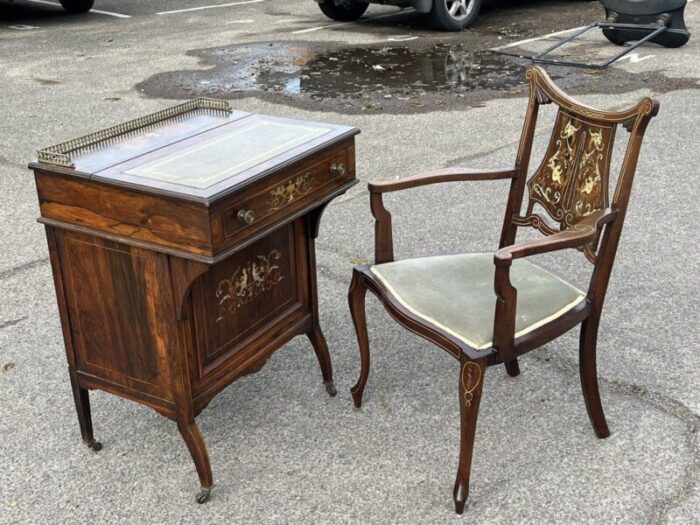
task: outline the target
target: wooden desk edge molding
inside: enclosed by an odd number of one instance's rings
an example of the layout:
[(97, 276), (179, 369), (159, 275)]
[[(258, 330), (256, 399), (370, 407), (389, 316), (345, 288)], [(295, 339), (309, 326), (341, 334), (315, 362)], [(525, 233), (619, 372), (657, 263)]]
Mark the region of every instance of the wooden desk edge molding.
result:
[(94, 438), (88, 391), (96, 388), (146, 405), (175, 421), (196, 465), (201, 487), (196, 499), (200, 504), (208, 500), (213, 483), (209, 456), (195, 419), (217, 393), (237, 379), (261, 369), (271, 354), (297, 335), (306, 334), (314, 348), (328, 394), (336, 395), (327, 343), (319, 325), (315, 253), (320, 218), (326, 205), (355, 184), (354, 128), (231, 111), (226, 101), (198, 99), (39, 151), (38, 160), (29, 165), (34, 172), (41, 212), (40, 222), (45, 226), (72, 388), (83, 441), (95, 452), (103, 447)]

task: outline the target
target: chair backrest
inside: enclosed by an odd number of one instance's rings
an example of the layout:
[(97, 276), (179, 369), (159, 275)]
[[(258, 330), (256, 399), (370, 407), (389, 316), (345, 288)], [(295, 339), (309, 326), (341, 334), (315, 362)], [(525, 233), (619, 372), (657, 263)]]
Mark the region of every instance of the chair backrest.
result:
[[(517, 227), (532, 226), (547, 236), (572, 226), (591, 213), (609, 207), (619, 211), (616, 219), (618, 236), (627, 206), (642, 141), (648, 122), (657, 114), (659, 106), (655, 99), (645, 98), (631, 108), (621, 111), (601, 111), (577, 102), (558, 88), (542, 68), (536, 66), (528, 69), (525, 75), (530, 84), (530, 98), (516, 161), (519, 174), (513, 183), (508, 213), (504, 222), (501, 247), (515, 242)], [(539, 105), (555, 103), (558, 109), (551, 137), (543, 161), (528, 181), (527, 176)], [(620, 123), (630, 136), (611, 203), (609, 193), (610, 169), (615, 134)], [(600, 246), (591, 244), (582, 250), (593, 264), (605, 242), (617, 244), (617, 238), (604, 238)], [(524, 213), (521, 208), (526, 185), (528, 190), (528, 201)]]
[[(516, 160), (517, 177), (513, 179), (500, 242), (501, 248), (515, 243), (518, 227), (532, 226), (547, 236), (572, 226), (589, 214), (609, 207), (616, 211), (615, 220), (605, 225), (604, 234), (581, 250), (594, 265), (588, 291), (588, 298), (592, 305), (592, 315), (600, 315), (613, 265), (626, 212), (643, 138), (649, 121), (658, 113), (659, 103), (651, 98), (644, 98), (635, 105), (623, 111), (602, 111), (582, 104), (567, 95), (556, 86), (541, 67), (535, 66), (528, 69), (525, 75), (530, 84), (530, 98)], [(528, 181), (528, 171), (539, 107), (551, 103), (557, 104), (558, 111), (545, 158)], [(630, 134), (613, 195), (609, 196), (610, 166), (615, 134), (619, 124)], [(527, 207), (522, 214), (523, 199), (526, 185), (529, 193)]]

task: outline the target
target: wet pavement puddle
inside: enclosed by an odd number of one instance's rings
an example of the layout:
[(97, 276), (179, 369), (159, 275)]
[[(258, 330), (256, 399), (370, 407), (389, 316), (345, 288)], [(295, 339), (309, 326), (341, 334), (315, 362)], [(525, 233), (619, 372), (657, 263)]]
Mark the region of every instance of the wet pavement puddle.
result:
[[(512, 96), (524, 96), (527, 90), (524, 80), (524, 71), (530, 62), (485, 51), (471, 50), (465, 45), (434, 44), (428, 47), (352, 47), (329, 49), (316, 44), (271, 42), (239, 45), (190, 51), (187, 55), (196, 56), (207, 69), (158, 73), (136, 86), (139, 91), (150, 97), (180, 99), (201, 96), (232, 99), (253, 95), (280, 103), (344, 113), (411, 113), (480, 105), (491, 99)], [(564, 90), (574, 93), (628, 91), (646, 87), (658, 92), (697, 87), (695, 80), (669, 79), (659, 72), (633, 74), (617, 68), (600, 71), (552, 67), (547, 70)]]

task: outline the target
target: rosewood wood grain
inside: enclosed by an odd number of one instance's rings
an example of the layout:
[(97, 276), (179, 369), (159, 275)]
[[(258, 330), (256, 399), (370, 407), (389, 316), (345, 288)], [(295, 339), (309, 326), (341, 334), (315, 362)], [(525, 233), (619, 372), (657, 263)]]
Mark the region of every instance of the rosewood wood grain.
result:
[(208, 212), (204, 206), (160, 196), (156, 196), (83, 179), (53, 174), (46, 170), (35, 171), (35, 176), (42, 218), (88, 227), (124, 238), (147, 242), (206, 256), (213, 256)]
[(173, 295), (175, 312), (178, 321), (183, 321), (185, 312), (184, 311), (186, 301), (189, 297), (190, 292), (193, 285), (196, 280), (210, 269), (210, 266), (204, 263), (187, 259), (175, 257), (169, 257), (170, 271), (172, 282)]
[[(519, 375), (518, 357), (553, 340), (580, 325), (580, 376), (587, 411), (597, 436), (603, 438), (610, 435), (601, 404), (596, 368), (596, 349), (599, 321), (625, 216), (643, 138), (648, 124), (658, 111), (659, 103), (648, 98), (623, 111), (603, 111), (579, 103), (560, 90), (539, 66), (527, 69), (526, 78), (530, 85), (530, 96), (514, 167), (495, 171), (460, 168), (443, 169), (396, 181), (369, 184), (371, 210), (375, 220), (375, 264), (394, 261), (391, 215), (382, 202), (383, 194), (439, 183), (459, 181), (511, 179), (498, 250), (494, 255), (494, 313), (493, 342), (490, 348), (477, 350), (403, 306), (375, 276), (368, 266), (355, 266), (349, 293), (349, 303), (357, 334), (361, 358), (360, 377), (352, 392), (356, 407), (360, 407), (368, 376), (370, 351), (365, 318), (365, 296), (368, 289), (378, 298), (392, 317), (404, 327), (447, 351), (460, 362), (460, 385), (461, 441), (459, 465), (454, 490), (455, 510), (461, 514), (467, 500), (477, 412), (486, 367), (504, 363), (509, 376)], [(569, 248), (579, 249), (594, 266), (586, 298), (568, 311), (520, 337), (514, 338), (518, 291), (510, 281), (510, 270), (513, 259)], [(545, 159), (530, 177), (529, 166), (540, 105), (552, 103), (559, 107)], [(622, 166), (612, 196), (608, 194), (613, 140), (620, 124), (630, 134), (629, 141), (623, 155)], [(516, 235), (520, 227), (534, 227), (547, 237), (540, 240), (516, 244)], [(526, 187), (529, 193), (525, 211), (522, 215)]]
[(173, 313), (169, 292), (167, 257), (113, 242), (67, 232), (57, 232), (61, 266), (65, 280), (68, 311), (77, 369), (102, 377), (131, 390), (138, 391), (169, 401), (167, 362), (168, 347), (174, 343), (175, 320), (168, 315)]
[[(206, 444), (195, 418), (218, 393), (240, 377), (259, 371), (273, 354), (295, 336), (306, 335), (317, 357), (327, 392), (335, 396), (331, 359), (319, 321), (315, 247), (321, 213), (328, 203), (356, 183), (353, 128), (237, 114), (229, 116), (216, 111), (177, 116), (162, 127), (157, 123), (129, 132), (128, 138), (101, 139), (110, 133), (101, 132), (84, 139), (89, 146), (81, 147), (82, 139), (64, 145), (76, 168), (33, 162), (41, 213), (40, 222), (45, 224), (71, 383), (82, 439), (93, 451), (102, 448), (94, 435), (88, 390), (97, 389), (145, 405), (174, 421), (195, 465), (201, 487), (195, 499), (202, 504), (210, 497), (214, 477)], [(286, 128), (330, 130), (327, 134), (275, 153), (271, 158), (209, 188), (199, 189), (141, 177), (122, 171), (179, 153), (182, 145), (197, 146), (251, 126), (263, 126), (271, 122)], [(237, 212), (248, 209), (255, 212), (241, 223)], [(99, 173), (89, 173), (89, 166), (99, 167)]]

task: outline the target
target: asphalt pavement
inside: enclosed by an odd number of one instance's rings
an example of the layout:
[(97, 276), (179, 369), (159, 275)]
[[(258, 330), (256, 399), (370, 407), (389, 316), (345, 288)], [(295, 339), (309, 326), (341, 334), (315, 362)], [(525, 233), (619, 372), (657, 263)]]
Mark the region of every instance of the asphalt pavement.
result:
[[(547, 36), (603, 18), (599, 3), (561, 0), (489, 3), (473, 29), (457, 34), (433, 32), (417, 13), (374, 4), (358, 23), (332, 23), (311, 0), (185, 1), (96, 0), (96, 12), (70, 17), (52, 2), (0, 1), (0, 473), (0, 524), (72, 523), (700, 523), (700, 414), (699, 253), (696, 240), (700, 154), (699, 41), (695, 36), (680, 50), (647, 45), (605, 71), (549, 67), (557, 82), (587, 104), (618, 109), (648, 94), (659, 99), (662, 109), (649, 128), (601, 324), (598, 355), (602, 397), (612, 436), (597, 440), (586, 415), (578, 381), (576, 332), (522, 357), (520, 377), (510, 379), (501, 366), (487, 370), (479, 418), (469, 504), (462, 518), (453, 513), (452, 493), (459, 443), (457, 364), (449, 355), (399, 327), (370, 295), (367, 310), (374, 359), (362, 410), (354, 410), (349, 392), (359, 373), (359, 358), (346, 300), (352, 264), (372, 260), (373, 232), (366, 181), (399, 179), (429, 168), (452, 166), (501, 167), (512, 165), (526, 107), (523, 60), (494, 53), (496, 47), (517, 55), (538, 52), (558, 37)], [(202, 95), (229, 98), (234, 109), (357, 126), (362, 132), (357, 141), (358, 184), (325, 211), (318, 246), (320, 313), (333, 360), (338, 397), (327, 397), (313, 351), (305, 338), (296, 338), (275, 354), (261, 372), (238, 381), (219, 395), (197, 419), (209, 449), (216, 485), (208, 504), (194, 503), (197, 478), (190, 456), (173, 423), (145, 407), (100, 392), (92, 393), (94, 432), (105, 448), (96, 454), (83, 447), (73, 404), (44, 233), (35, 220), (39, 215), (33, 176), (26, 167), (40, 148)], [(397, 256), (496, 250), (508, 186), (498, 181), (420, 188), (386, 199), (394, 214)], [(574, 251), (540, 261), (584, 286), (591, 266)], [(565, 50), (571, 56), (597, 60), (618, 51), (598, 32)], [(700, 4), (690, 1), (685, 18), (692, 33), (700, 24)], [(543, 154), (549, 130), (538, 129), (535, 159)], [(551, 122), (553, 108), (545, 107), (540, 120)]]

